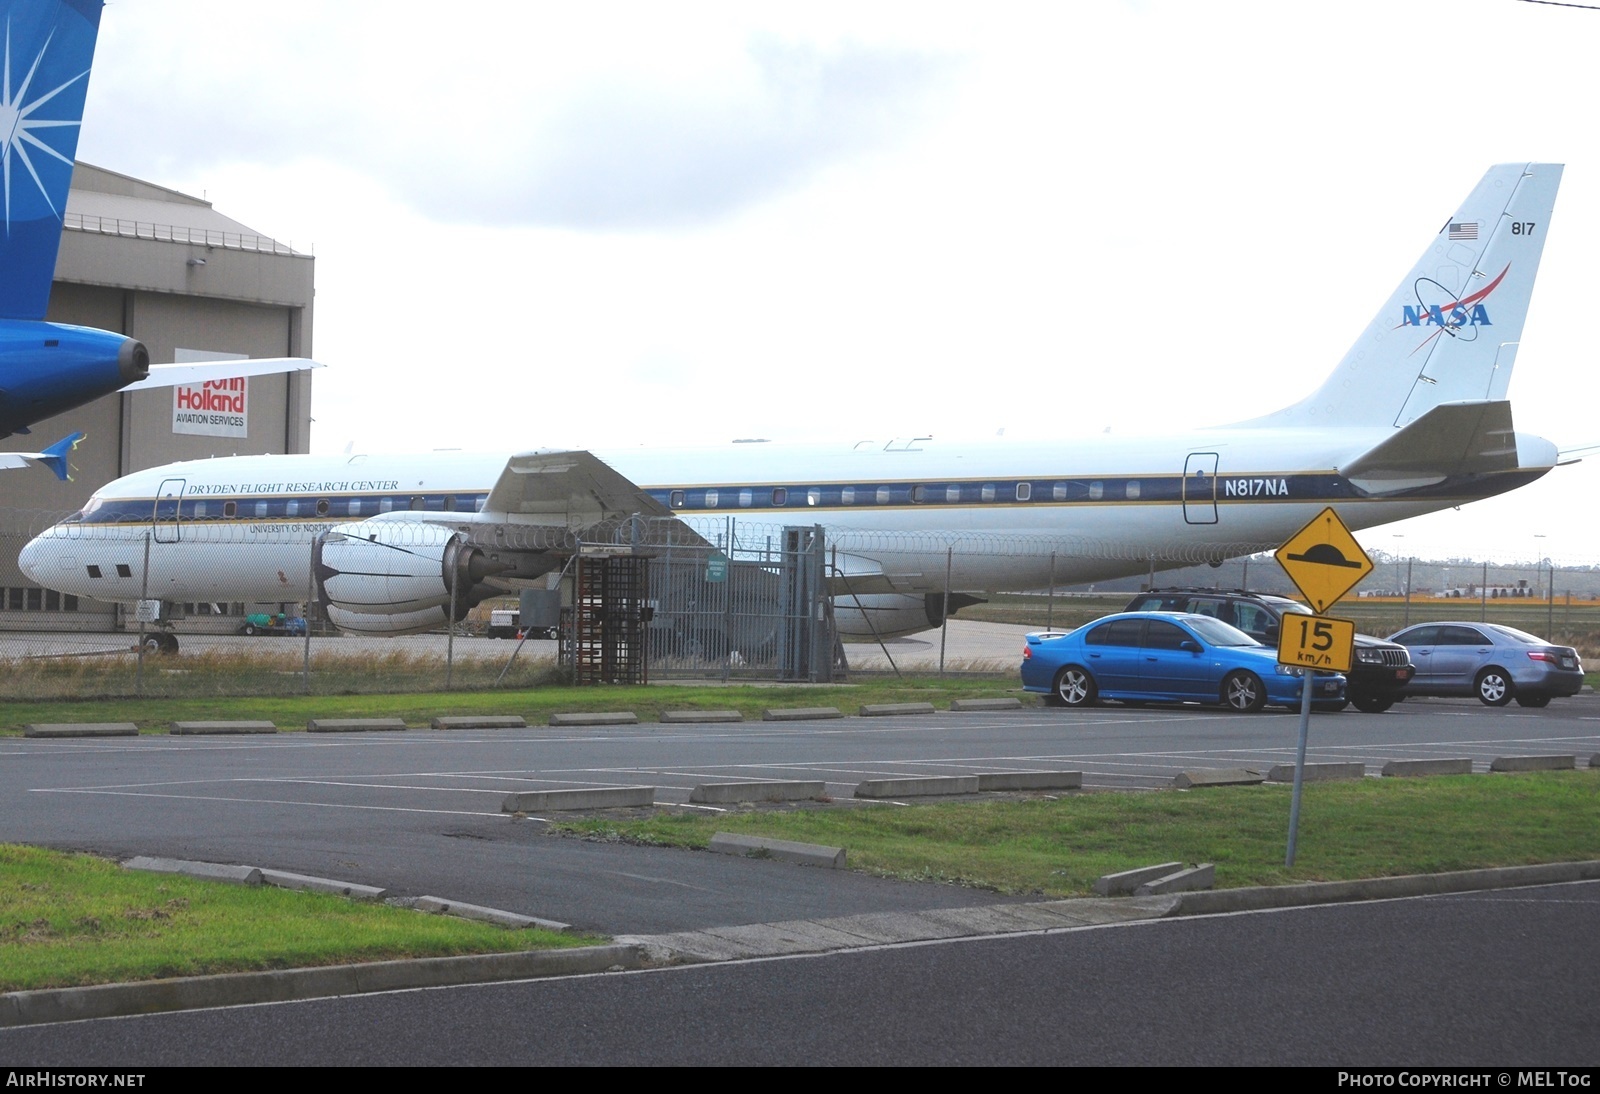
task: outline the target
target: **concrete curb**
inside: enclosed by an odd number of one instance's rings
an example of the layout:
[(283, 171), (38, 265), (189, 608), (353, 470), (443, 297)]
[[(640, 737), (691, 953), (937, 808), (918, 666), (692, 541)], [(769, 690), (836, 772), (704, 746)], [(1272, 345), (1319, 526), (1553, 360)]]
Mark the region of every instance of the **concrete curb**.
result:
[(791, 721), (844, 718), (843, 712), (834, 707), (819, 707), (815, 708), (770, 708), (763, 712), (763, 721)]
[(1216, 786), (1258, 785), (1265, 781), (1265, 776), (1261, 773), (1250, 769), (1236, 768), (1234, 769), (1204, 769), (1181, 772), (1173, 778), (1172, 785), (1174, 789), (1186, 789)]
[(584, 809), (650, 806), (654, 804), (655, 786), (634, 786), (573, 790), (515, 792), (502, 799), (501, 811), (506, 813)]
[(123, 723), (71, 723), (49, 724), (28, 724), (24, 726), (24, 736), (31, 738), (64, 738), (126, 736), (138, 736), (138, 729), (136, 723), (127, 722)]
[(527, 722), (522, 716), (512, 715), (466, 715), (462, 716), (436, 716), (431, 721), (431, 727), (437, 730), (476, 729), (527, 728)]
[(1469, 758), (1447, 758), (1443, 759), (1395, 760), (1388, 761), (1381, 770), (1381, 774), (1386, 777), (1412, 777), (1438, 775), (1469, 775), (1473, 773), (1473, 761)]
[(997, 772), (978, 775), (978, 791), (1006, 791), (1082, 789), (1082, 771), (1043, 772), (1038, 770), (1017, 772)]
[(895, 799), (907, 797), (975, 794), (979, 792), (979, 776), (939, 776), (866, 780), (858, 784), (854, 792), (854, 797), (873, 799)]
[(1179, 895), (1172, 915), (1198, 915), (1455, 893), (1600, 879), (1600, 861), (1579, 862), (1473, 870), (1445, 873), (1267, 887), (1217, 890)]
[(1572, 770), (1576, 768), (1576, 755), (1530, 755), (1528, 756), (1508, 756), (1498, 757), (1491, 761), (1489, 771), (1499, 773), (1550, 770)]
[(701, 784), (692, 789), (689, 799), (690, 803), (701, 804), (795, 801), (819, 798), (825, 795), (827, 785), (822, 781), (771, 781), (767, 782), (736, 782)]
[(636, 712), (626, 712), (588, 712), (558, 713), (550, 715), (549, 725), (553, 727), (578, 726), (632, 725), (640, 723)]
[(354, 900), (369, 901), (382, 901), (390, 894), (388, 889), (270, 869), (262, 869), (260, 873), (262, 884), (280, 888), (316, 892), (341, 896)]
[(271, 721), (175, 721), (170, 723), (169, 735), (220, 735), (243, 734), (276, 734), (279, 728)]
[(859, 707), (859, 716), (866, 717), (934, 714), (936, 710), (930, 702), (908, 702), (906, 703), (864, 704)]
[(407, 729), (405, 721), (400, 718), (340, 718), (336, 719), (310, 719), (307, 724), (307, 732), (354, 732), (377, 731), (403, 731)]
[(960, 699), (952, 700), (950, 706), (952, 712), (1015, 710), (1023, 709), (1023, 702), (1017, 698), (993, 698), (983, 699)]
[[(1358, 779), (1364, 777), (1365, 765), (1360, 762), (1328, 762), (1304, 764), (1303, 778), (1305, 782), (1341, 779)], [(1278, 764), (1270, 768), (1267, 775), (1267, 781), (1279, 783), (1293, 783), (1296, 768), (1295, 764)]]
[(281, 1002), (399, 990), (586, 974), (639, 967), (646, 962), (643, 952), (634, 945), (614, 944), (573, 949), (419, 959), (253, 973), (239, 973), (78, 988), (50, 989), (0, 994), (0, 1028), (88, 1019), (251, 1004)]
[(412, 906), (419, 911), (488, 923), (513, 929), (539, 928), (556, 932), (565, 932), (571, 930), (570, 924), (488, 907), (456, 901), (434, 896), (423, 896), (415, 899)]
[(263, 872), (256, 867), (142, 856), (136, 856), (120, 863), (124, 869), (148, 872), (175, 874), (199, 879), (252, 886), (260, 886), (263, 882)]
[(833, 847), (769, 838), (719, 832), (714, 834), (708, 848), (711, 852), (741, 856), (767, 857), (800, 864), (830, 868), (843, 868), (847, 851), (841, 847)]
[(684, 710), (682, 711), (662, 711), (661, 716), (661, 723), (668, 724), (734, 723), (744, 721), (741, 711), (735, 710), (716, 710), (704, 711)]

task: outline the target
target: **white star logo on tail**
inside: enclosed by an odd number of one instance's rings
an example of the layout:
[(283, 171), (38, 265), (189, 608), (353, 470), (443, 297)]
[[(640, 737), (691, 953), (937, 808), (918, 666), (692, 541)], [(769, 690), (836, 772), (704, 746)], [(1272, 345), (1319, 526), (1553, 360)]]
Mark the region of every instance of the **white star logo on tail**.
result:
[(29, 89), (53, 37), (53, 33), (48, 37), (18, 87), (12, 88), (11, 27), (8, 19), (3, 72), (0, 81), (0, 133), (5, 143), (0, 153), (3, 169), (6, 227), (9, 235), (14, 162), (21, 161), (48, 206), (58, 219), (63, 215), (53, 204), (29, 152), (29, 146), (71, 166), (72, 161), (35, 135), (35, 130), (79, 126), (79, 120), (51, 120), (31, 117), (39, 108), (72, 85), (88, 76), (88, 69), (28, 102)]

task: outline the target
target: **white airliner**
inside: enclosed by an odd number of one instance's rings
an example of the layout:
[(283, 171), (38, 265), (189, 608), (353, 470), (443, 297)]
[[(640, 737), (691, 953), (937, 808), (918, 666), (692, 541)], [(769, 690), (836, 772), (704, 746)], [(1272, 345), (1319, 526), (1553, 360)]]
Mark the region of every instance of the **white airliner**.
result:
[(655, 518), (712, 538), (730, 525), (824, 525), (837, 615), (845, 633), (905, 634), (939, 622), (943, 592), (976, 593), (1092, 580), (1274, 548), (1329, 504), (1352, 529), (1383, 524), (1508, 491), (1544, 475), (1559, 459), (1555, 444), (1514, 430), (1507, 390), (1561, 174), (1559, 164), (1510, 164), (1491, 168), (1323, 385), (1300, 402), (1260, 419), (1230, 426), (1142, 438), (1103, 435), (1040, 446), (1001, 442), (951, 448), (928, 440), (856, 446), (745, 444), (689, 450), (535, 451), (507, 455), (250, 456), (181, 463), (131, 474), (100, 489), (82, 511), (28, 543), (18, 561), (25, 574), (46, 588), (107, 601), (132, 602), (142, 595), (173, 601), (302, 601), (313, 568), (318, 598), (337, 627), (356, 633), (399, 634), (436, 627), (449, 615), (451, 574), (458, 577), (457, 613), (487, 596), (523, 586), (563, 564), (573, 536), (613, 535), (630, 517)]

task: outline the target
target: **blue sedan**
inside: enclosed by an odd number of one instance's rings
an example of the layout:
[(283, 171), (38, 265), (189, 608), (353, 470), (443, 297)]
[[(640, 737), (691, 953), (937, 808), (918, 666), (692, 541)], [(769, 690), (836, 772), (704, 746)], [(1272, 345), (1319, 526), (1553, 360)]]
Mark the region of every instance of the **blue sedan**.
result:
[[(1240, 712), (1255, 712), (1270, 704), (1299, 708), (1303, 685), (1301, 670), (1277, 664), (1276, 651), (1230, 625), (1208, 616), (1160, 612), (1134, 612), (1108, 616), (1065, 634), (1050, 633), (1028, 634), (1020, 670), (1025, 690), (1046, 694), (1048, 702), (1073, 707), (1091, 706), (1101, 697), (1129, 702), (1160, 701), (1220, 704)], [(1345, 699), (1345, 679), (1342, 675), (1317, 673), (1312, 700), (1319, 706), (1343, 707)]]

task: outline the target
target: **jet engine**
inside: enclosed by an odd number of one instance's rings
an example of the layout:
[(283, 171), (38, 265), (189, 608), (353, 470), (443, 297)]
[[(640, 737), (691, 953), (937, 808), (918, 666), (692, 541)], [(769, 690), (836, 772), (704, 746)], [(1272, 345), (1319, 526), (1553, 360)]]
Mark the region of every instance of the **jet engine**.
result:
[(27, 430), (29, 425), (73, 408), (147, 377), (151, 365), (145, 345), (124, 335), (65, 324), (0, 319), (0, 437)]
[[(840, 635), (868, 639), (877, 638), (884, 639), (917, 633), (941, 626), (946, 616), (945, 597), (943, 593), (911, 594), (871, 594), (856, 596), (846, 593), (835, 595), (833, 599), (835, 621)], [(952, 614), (964, 607), (983, 602), (983, 598), (951, 592), (948, 597), (948, 612)]]
[(449, 622), (454, 585), (455, 620), (463, 619), (469, 609), (494, 591), (482, 584), (486, 577), (505, 568), (450, 528), (430, 524), (377, 519), (335, 526), (315, 541), (313, 561), (317, 592), (331, 622), (343, 632), (388, 636), (426, 631)]

